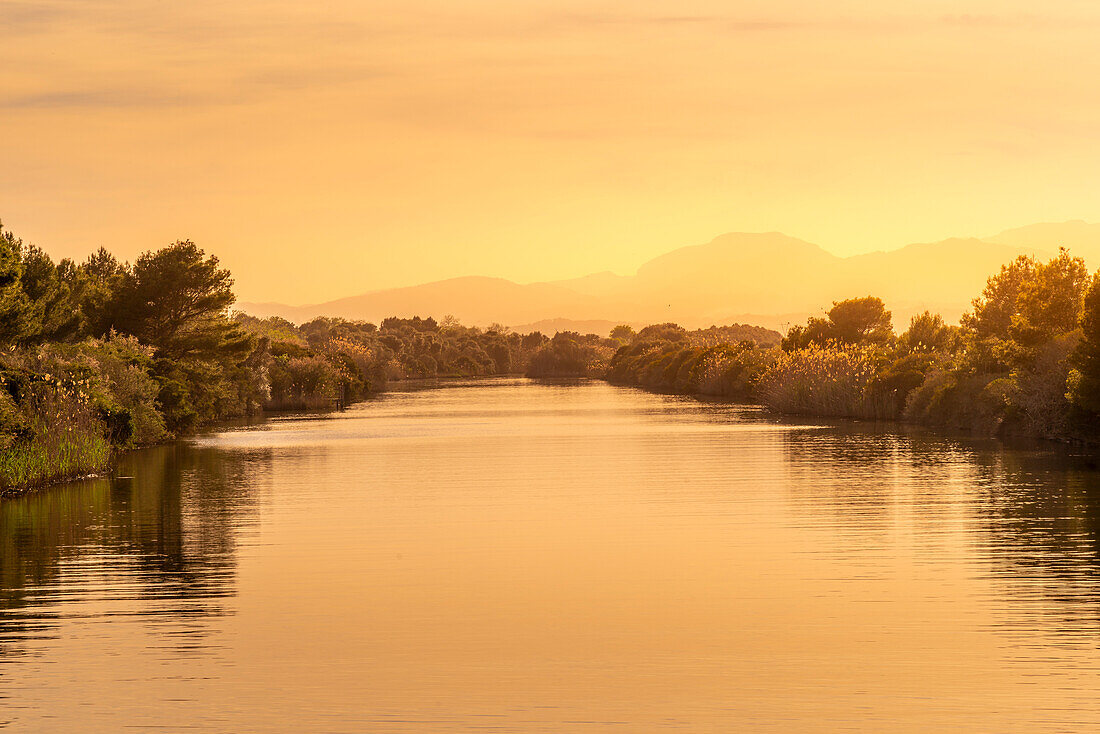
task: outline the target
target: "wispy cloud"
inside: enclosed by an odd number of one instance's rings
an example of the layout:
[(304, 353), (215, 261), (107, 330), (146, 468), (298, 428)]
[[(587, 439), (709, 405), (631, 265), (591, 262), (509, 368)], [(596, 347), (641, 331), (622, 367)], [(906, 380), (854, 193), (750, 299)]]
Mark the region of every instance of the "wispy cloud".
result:
[(795, 21), (778, 18), (742, 18), (718, 15), (650, 15), (639, 13), (556, 13), (547, 15), (532, 23), (531, 28), (551, 31), (584, 30), (607, 28), (642, 28), (647, 27), (682, 28), (691, 27), (716, 31), (752, 33), (759, 32), (774, 32), (796, 30), (808, 27), (811, 23), (799, 20)]
[(206, 42), (231, 43), (294, 38), (297, 43), (355, 41), (364, 39), (369, 29), (367, 21), (346, 19), (310, 10), (315, 6), (303, 5), (292, 13), (266, 12), (227, 12), (220, 4), (198, 0), (182, 3), (167, 3), (148, 0), (44, 0), (33, 2), (22, 0), (0, 0), (0, 26), (8, 39), (28, 35), (78, 29), (83, 32), (102, 36), (162, 39), (172, 45)]
[(274, 94), (314, 90), (381, 79), (393, 74), (373, 67), (342, 67), (309, 69), (279, 66), (238, 75), (218, 84), (209, 84), (205, 89), (172, 89), (171, 84), (122, 86), (108, 86), (80, 89), (61, 89), (40, 93), (7, 96), (0, 94), (0, 109), (14, 111), (81, 109), (180, 108), (245, 104)]
[(963, 13), (942, 15), (937, 20), (937, 25), (950, 27), (976, 29), (1046, 29), (1091, 28), (1100, 25), (1100, 17), (1067, 17), (1051, 15), (1025, 14), (969, 14)]
[(316, 68), (282, 67), (264, 69), (244, 75), (238, 81), (239, 86), (245, 88), (259, 88), (283, 91), (295, 91), (358, 83), (393, 76), (395, 71), (378, 66), (362, 65), (358, 66), (333, 66)]
[(41, 110), (87, 108), (110, 109), (191, 106), (198, 104), (207, 104), (216, 100), (212, 97), (205, 97), (188, 93), (168, 93), (160, 89), (138, 88), (105, 88), (100, 89), (73, 91), (56, 91), (37, 94), (0, 97), (0, 109), (11, 110)]
[(59, 13), (59, 9), (48, 4), (11, 1), (7, 0), (0, 2), (0, 23), (7, 32), (36, 27), (41, 27), (49, 24)]

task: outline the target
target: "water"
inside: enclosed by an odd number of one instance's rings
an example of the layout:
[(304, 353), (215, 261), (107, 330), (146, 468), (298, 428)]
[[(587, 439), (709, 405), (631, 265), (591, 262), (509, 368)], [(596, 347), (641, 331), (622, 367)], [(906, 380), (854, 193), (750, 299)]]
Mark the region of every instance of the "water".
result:
[(14, 731), (363, 732), (816, 731), (1096, 731), (1100, 723), (1100, 475), (1088, 460), (1049, 446), (1019, 448), (895, 428), (775, 421), (750, 408), (655, 395), (593, 382), (547, 384), (500, 380), (389, 394), (328, 418), (283, 418), (127, 455), (115, 480), (84, 481), (0, 504), (0, 724)]

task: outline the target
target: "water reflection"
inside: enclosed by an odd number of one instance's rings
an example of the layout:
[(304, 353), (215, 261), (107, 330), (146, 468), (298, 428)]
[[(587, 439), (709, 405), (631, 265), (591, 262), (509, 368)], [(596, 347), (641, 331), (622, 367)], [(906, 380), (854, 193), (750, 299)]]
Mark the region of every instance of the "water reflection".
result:
[(907, 543), (922, 551), (953, 552), (949, 544), (962, 545), (998, 583), (998, 591), (1023, 604), (1006, 624), (1037, 629), (1047, 617), (1057, 623), (1049, 628), (1063, 637), (1076, 635), (1076, 643), (1094, 647), (1100, 624), (1100, 478), (1092, 453), (1046, 443), (1021, 440), (1006, 442), (943, 435), (917, 428), (891, 426), (884, 429), (852, 424), (835, 424), (824, 430), (793, 431), (785, 435), (788, 463), (796, 480), (789, 485), (797, 495), (795, 506), (819, 521), (824, 513), (849, 536), (857, 534), (864, 549), (874, 537), (878, 548), (896, 550)]
[(326, 419), (284, 418), (126, 457), (117, 480), (80, 483), (0, 504), (0, 695), (0, 722), (35, 730), (263, 731), (648, 731), (1095, 731), (1100, 725), (1100, 611), (1100, 480), (1088, 457), (1047, 445), (1009, 445), (888, 426), (775, 420), (751, 408), (617, 388), (602, 383), (498, 380), (393, 393)]
[(138, 614), (164, 637), (164, 643), (182, 650), (202, 647), (206, 630), (201, 620), (229, 612), (224, 600), (234, 593), (236, 535), (255, 513), (257, 479), (271, 460), (270, 451), (230, 454), (172, 444), (124, 456), (114, 478), (87, 480), (0, 502), (0, 653), (7, 659), (39, 649), (28, 641), (53, 638), (61, 620), (91, 613), (100, 616)]

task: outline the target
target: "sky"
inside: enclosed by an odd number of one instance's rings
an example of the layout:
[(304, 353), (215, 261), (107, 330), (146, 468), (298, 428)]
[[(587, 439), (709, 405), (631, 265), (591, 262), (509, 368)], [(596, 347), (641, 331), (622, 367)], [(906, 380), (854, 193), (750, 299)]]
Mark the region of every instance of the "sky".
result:
[(311, 303), (382, 288), (475, 274), (538, 282), (609, 270), (625, 274), (656, 255), (731, 231), (783, 231), (844, 255), (955, 236), (984, 235), (1037, 221), (1100, 220), (1100, 6), (1092, 0), (811, 1), (403, 0), (399, 2), (255, 0), (0, 0), (0, 221), (56, 257), (82, 258), (101, 245), (127, 260), (178, 239), (192, 239), (232, 269), (242, 300)]

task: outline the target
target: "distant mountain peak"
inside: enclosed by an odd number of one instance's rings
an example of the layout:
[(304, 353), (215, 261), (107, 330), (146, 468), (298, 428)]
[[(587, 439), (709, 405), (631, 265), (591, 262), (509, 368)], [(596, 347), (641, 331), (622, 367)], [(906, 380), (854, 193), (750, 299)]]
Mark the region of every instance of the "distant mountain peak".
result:
[(241, 303), (239, 309), (258, 316), (277, 315), (300, 322), (322, 315), (376, 321), (387, 316), (454, 316), (471, 325), (589, 322), (602, 328), (606, 323), (652, 323), (673, 320), (690, 327), (707, 326), (721, 314), (756, 314), (757, 325), (775, 325), (780, 314), (785, 324), (819, 312), (835, 300), (871, 294), (882, 297), (902, 324), (912, 313), (927, 309), (940, 312), (949, 320), (957, 318), (1000, 266), (1020, 254), (1044, 255), (1063, 245), (1095, 265), (1100, 263), (1100, 225), (1076, 220), (1059, 223), (1042, 223), (1014, 229), (986, 238), (952, 238), (841, 258), (812, 243), (778, 232), (727, 232), (705, 243), (675, 249), (643, 264), (632, 277), (606, 271), (568, 280), (520, 284), (500, 277), (464, 276), (401, 288), (384, 289), (309, 306)]

